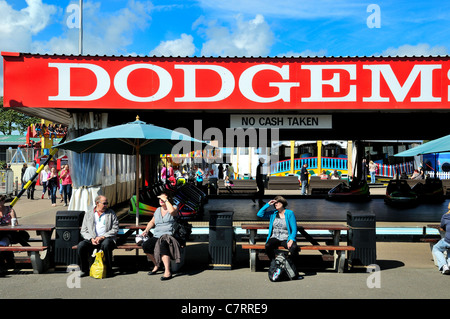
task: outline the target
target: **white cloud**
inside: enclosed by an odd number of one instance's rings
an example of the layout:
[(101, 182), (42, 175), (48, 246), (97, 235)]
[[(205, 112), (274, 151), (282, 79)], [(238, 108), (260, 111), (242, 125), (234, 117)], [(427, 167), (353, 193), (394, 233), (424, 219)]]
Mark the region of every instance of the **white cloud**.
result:
[[(45, 54), (78, 54), (78, 39), (79, 29), (71, 28), (66, 25), (67, 19), (74, 12), (65, 12), (67, 7), (63, 8), (45, 4), (40, 0), (26, 0), (27, 7), (17, 11), (4, 0), (0, 0), (0, 11), (2, 15), (0, 22), (0, 47), (2, 51), (27, 52)], [(138, 29), (142, 30), (147, 27), (151, 18), (149, 14), (153, 7), (150, 1), (141, 1), (129, 0), (123, 8), (111, 13), (102, 10), (100, 2), (90, 1), (84, 1), (83, 10), (84, 23), (83, 34), (83, 54), (115, 55), (122, 54), (127, 54), (127, 46), (132, 44), (134, 32)], [(62, 27), (61, 35), (52, 37), (48, 40), (37, 41), (33, 38), (50, 26), (52, 18), (60, 23)], [(0, 95), (3, 95), (3, 77), (0, 77)], [(3, 73), (3, 63), (0, 64), (0, 72)], [(72, 2), (78, 4), (78, 0)]]
[(163, 56), (182, 56), (182, 57), (194, 55), (196, 50), (195, 46), (193, 42), (193, 38), (192, 35), (182, 34), (180, 38), (173, 40), (163, 41), (154, 49), (150, 53), (150, 55)]
[(49, 24), (51, 15), (57, 11), (55, 6), (43, 4), (41, 0), (25, 0), (28, 6), (18, 11), (13, 9), (5, 0), (0, 0), (0, 12), (2, 12), (2, 19), (0, 19), (0, 35), (11, 34), (17, 31), (17, 29), (24, 30), (32, 34), (36, 34), (45, 28)]
[[(0, 10), (1, 14), (0, 23), (0, 45), (1, 51), (26, 52), (32, 52), (32, 37), (47, 27), (50, 23), (51, 17), (57, 12), (57, 8), (55, 6), (43, 4), (41, 0), (26, 0), (27, 5), (28, 6), (20, 10), (15, 10), (4, 0), (0, 0)], [(3, 76), (0, 76), (0, 95), (3, 95)], [(3, 74), (3, 62), (0, 60), (0, 74)]]
[(380, 54), (373, 54), (376, 56), (419, 56), (442, 55), (447, 55), (448, 53), (446, 46), (438, 46), (430, 47), (430, 45), (425, 43), (414, 45), (408, 45), (410, 44), (403, 45), (397, 48), (389, 48), (384, 51)]
[[(230, 27), (219, 26), (216, 21), (204, 21), (204, 19), (198, 20), (194, 25), (207, 39), (204, 43), (201, 51), (201, 55), (206, 56), (267, 56), (274, 41), (274, 35), (269, 26), (262, 15), (258, 15), (252, 20), (245, 21), (242, 15), (237, 15), (234, 20), (234, 25)], [(206, 23), (205, 27), (202, 25)]]
[[(136, 29), (146, 29), (151, 18), (149, 14), (152, 8), (151, 2), (141, 2), (130, 0), (126, 5), (126, 7), (112, 13), (103, 13), (99, 2), (86, 1), (83, 6), (83, 54), (115, 55), (120, 54), (127, 54), (127, 46), (133, 43), (133, 34)], [(49, 41), (36, 42), (34, 46), (37, 52), (65, 54), (78, 54), (78, 39), (79, 29), (71, 29), (65, 26), (63, 35), (51, 38)], [(64, 20), (65, 21), (69, 15), (68, 13)]]
[(0, 0), (0, 12), (2, 13), (2, 17), (0, 20), (0, 46), (3, 51), (29, 51), (31, 47), (32, 37), (47, 27), (50, 23), (51, 16), (57, 12), (57, 8), (55, 6), (43, 4), (41, 0), (25, 0), (28, 6), (20, 10), (15, 10), (4, 0)]

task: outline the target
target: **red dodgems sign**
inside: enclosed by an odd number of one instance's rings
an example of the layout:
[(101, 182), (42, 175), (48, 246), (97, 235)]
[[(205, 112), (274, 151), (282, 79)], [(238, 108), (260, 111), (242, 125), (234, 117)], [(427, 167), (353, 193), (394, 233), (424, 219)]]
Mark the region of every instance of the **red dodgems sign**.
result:
[(240, 109), (328, 110), (421, 109), (449, 109), (450, 65), (448, 57), (396, 58), (180, 58), (146, 57), (52, 56), (3, 52), (4, 64), (4, 106), (15, 106), (53, 108), (128, 109)]

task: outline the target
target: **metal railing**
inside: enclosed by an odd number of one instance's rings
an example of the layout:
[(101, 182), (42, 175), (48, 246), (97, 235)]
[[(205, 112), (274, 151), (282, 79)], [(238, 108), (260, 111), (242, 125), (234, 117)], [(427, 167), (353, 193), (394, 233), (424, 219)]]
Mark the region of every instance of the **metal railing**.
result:
[[(347, 170), (347, 166), (348, 160), (345, 158), (341, 158), (321, 157), (321, 165), (322, 169), (332, 170), (336, 169), (341, 170)], [(294, 159), (294, 173), (300, 170), (304, 164), (308, 164), (307, 165), (308, 170), (318, 168), (318, 157), (307, 157), (305, 158), (300, 158)], [(271, 174), (286, 173), (291, 172), (291, 160), (286, 160), (271, 164)]]
[(3, 195), (12, 196), (14, 192), (14, 174), (12, 170), (11, 169), (7, 169), (5, 170), (0, 170), (0, 195)]

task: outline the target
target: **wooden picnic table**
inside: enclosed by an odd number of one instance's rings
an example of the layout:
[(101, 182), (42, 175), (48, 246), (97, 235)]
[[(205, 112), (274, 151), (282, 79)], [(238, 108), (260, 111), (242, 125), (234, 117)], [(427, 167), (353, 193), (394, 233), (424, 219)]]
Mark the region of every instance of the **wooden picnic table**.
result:
[(52, 234), (55, 228), (55, 225), (19, 225), (13, 226), (8, 225), (4, 226), (0, 226), (0, 231), (7, 232), (17, 232), (26, 231), (24, 232), (34, 231), (41, 238), (42, 246), (31, 245), (29, 241), (23, 240), (19, 240), (18, 245), (8, 246), (1, 246), (0, 251), (27, 252), (33, 268), (33, 273), (42, 273), (48, 270), (49, 267), (53, 261), (53, 251), (51, 241)]
[(132, 223), (120, 223), (119, 226), (120, 229), (126, 229), (127, 231), (123, 234), (118, 235), (117, 245), (118, 247), (124, 244), (133, 233), (136, 233), (140, 230), (145, 230), (145, 229), (147, 225), (143, 225), (141, 224), (137, 225)]
[[(297, 223), (297, 230), (308, 240), (312, 239), (306, 230), (326, 230), (330, 231), (333, 238), (333, 245), (339, 245), (341, 232), (342, 230), (349, 231), (349, 226), (341, 224), (309, 224)], [(269, 229), (269, 223), (243, 223), (240, 228), (244, 229), (249, 230), (249, 244), (255, 244), (256, 242), (257, 231), (264, 229)], [(310, 243), (317, 246), (317, 240)]]
[[(300, 245), (299, 247), (303, 250), (317, 250), (321, 252), (324, 259), (331, 259), (335, 262), (334, 267), (338, 272), (343, 272), (345, 260), (345, 252), (347, 251), (354, 250), (354, 247), (346, 246), (341, 246), (340, 244), (341, 230), (349, 231), (349, 226), (341, 224), (309, 224), (297, 223), (297, 231), (312, 245)], [(250, 267), (251, 271), (256, 271), (256, 265), (258, 257), (258, 251), (264, 250), (264, 245), (257, 245), (256, 240), (258, 230), (262, 230), (269, 229), (269, 223), (242, 223), (241, 228), (249, 231), (249, 245), (242, 245), (242, 249), (250, 249)], [(320, 245), (316, 238), (307, 232), (307, 230), (325, 230), (330, 232), (332, 236), (332, 245)], [(336, 259), (336, 251), (340, 251), (341, 254)]]

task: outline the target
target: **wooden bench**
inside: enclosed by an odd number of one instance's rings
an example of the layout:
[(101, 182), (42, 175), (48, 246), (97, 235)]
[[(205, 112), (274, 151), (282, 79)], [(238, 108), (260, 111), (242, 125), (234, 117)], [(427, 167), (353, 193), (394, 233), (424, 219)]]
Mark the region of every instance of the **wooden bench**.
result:
[[(142, 247), (134, 243), (127, 243), (127, 241), (131, 235), (140, 230), (145, 230), (145, 229), (147, 225), (138, 225), (130, 223), (120, 223), (119, 225), (119, 229), (126, 229), (126, 232), (122, 234), (118, 234), (117, 237), (116, 245), (116, 249), (123, 249), (128, 251), (141, 248)], [(77, 249), (77, 245), (73, 245), (71, 249)]]
[(37, 252), (44, 251), (48, 249), (48, 247), (44, 246), (17, 246), (13, 245), (15, 246), (0, 246), (0, 252), (4, 251), (17, 252)]
[(300, 184), (298, 178), (298, 176), (270, 176), (269, 178), (268, 185), (268, 189), (271, 190), (296, 190), (300, 189)]
[[(33, 269), (33, 273), (42, 273), (48, 270), (53, 260), (53, 247), (51, 241), (51, 237), (55, 227), (54, 225), (19, 225), (15, 226), (4, 226), (0, 227), (0, 231), (13, 232), (27, 231), (25, 232), (33, 231), (40, 236), (40, 239), (34, 238), (20, 242), (11, 246), (4, 246), (0, 247), (0, 251), (23, 252), (27, 253)], [(43, 243), (40, 245), (30, 245), (30, 243), (37, 241)]]
[[(122, 249), (126, 251), (129, 251), (142, 249), (142, 246), (140, 245), (135, 244), (131, 243), (123, 243), (125, 244), (118, 245), (114, 248), (117, 249)], [(74, 245), (73, 247), (72, 245), (72, 249), (76, 250), (78, 247), (78, 245)]]
[[(326, 251), (333, 252), (333, 258), (334, 264), (333, 269), (339, 273), (343, 273), (345, 271), (346, 251), (355, 251), (355, 248), (351, 246), (345, 246), (323, 245), (298, 245), (301, 251)], [(246, 249), (250, 250), (250, 255), (254, 255), (254, 261), (252, 266), (250, 267), (252, 271), (256, 271), (256, 262), (263, 259), (266, 255), (262, 253), (265, 249), (265, 244), (243, 244), (241, 249)], [(279, 250), (285, 250), (284, 247), (278, 247)]]
[[(117, 239), (116, 248), (121, 250), (130, 251), (136, 250), (136, 256), (138, 256), (139, 252), (142, 248), (142, 245), (139, 245), (134, 242), (127, 242), (132, 234), (140, 230), (145, 230), (147, 225), (141, 225), (122, 223), (118, 225), (120, 229), (128, 229), (124, 234), (119, 234)], [(171, 268), (174, 273), (183, 265), (184, 261), (182, 258), (182, 264), (176, 264), (173, 260)], [(73, 245), (72, 249), (76, 250), (79, 245)], [(135, 238), (133, 236), (130, 238)]]
[[(333, 241), (333, 245), (339, 245), (341, 231), (348, 231), (349, 227), (347, 225), (339, 224), (311, 224), (297, 223), (297, 227), (299, 232), (304, 235), (308, 236), (305, 230), (323, 230), (332, 232)], [(258, 230), (262, 230), (269, 229), (269, 222), (263, 222), (259, 223), (242, 223), (241, 228), (250, 231), (249, 244), (256, 244), (256, 236)]]
[(19, 246), (13, 245), (15, 246), (0, 246), (0, 252), (16, 252), (20, 253), (22, 252), (26, 252), (28, 256), (27, 257), (23, 256), (14, 256), (14, 261), (16, 264), (21, 263), (31, 263), (34, 273), (41, 273), (47, 270), (47, 268), (43, 267), (43, 263), (41, 262), (41, 258), (40, 253), (45, 251), (49, 248), (45, 246)]
[(248, 179), (250, 180), (232, 180), (230, 181), (233, 186), (231, 186), (231, 191), (226, 188), (224, 184), (224, 180), (219, 180), (218, 182), (218, 186), (217, 193), (220, 194), (254, 194), (257, 190), (256, 180)]

